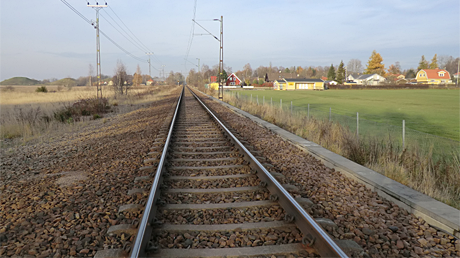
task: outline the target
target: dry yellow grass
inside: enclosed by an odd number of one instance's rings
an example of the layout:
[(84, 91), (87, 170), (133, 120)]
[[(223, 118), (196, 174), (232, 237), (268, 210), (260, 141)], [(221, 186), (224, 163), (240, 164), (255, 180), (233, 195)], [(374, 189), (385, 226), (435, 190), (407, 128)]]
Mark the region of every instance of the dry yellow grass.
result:
[(380, 173), (386, 176), (432, 197), (456, 208), (460, 208), (460, 173), (458, 169), (460, 165), (460, 155), (458, 151), (449, 156), (437, 160), (433, 159), (432, 150), (427, 152), (416, 146), (412, 146), (404, 150), (392, 145), (391, 141), (386, 142), (369, 137), (357, 139), (354, 133), (337, 123), (313, 119), (307, 119), (304, 115), (296, 114), (291, 114), (289, 110), (280, 110), (279, 106), (259, 105), (237, 98), (229, 94), (224, 97), (225, 101), (243, 110), (259, 117), (320, 145), (334, 152)]
[[(26, 142), (41, 134), (74, 126), (80, 126), (79, 124), (71, 123), (65, 124), (45, 117), (53, 118), (55, 112), (67, 106), (71, 105), (78, 100), (84, 99), (95, 98), (96, 94), (96, 87), (72, 87), (71, 89), (54, 86), (47, 86), (48, 93), (35, 92), (37, 87), (33, 86), (14, 86), (12, 90), (5, 87), (0, 87), (0, 139), (4, 140), (7, 139), (20, 138), (20, 142)], [(167, 86), (146, 86), (132, 87), (129, 91), (129, 95), (116, 96), (110, 87), (105, 86), (102, 91), (104, 97), (108, 98), (110, 106), (115, 106), (113, 110), (117, 113), (126, 113), (138, 108), (137, 105), (146, 103), (157, 100), (175, 88)], [(88, 121), (92, 117), (83, 117), (82, 122)]]

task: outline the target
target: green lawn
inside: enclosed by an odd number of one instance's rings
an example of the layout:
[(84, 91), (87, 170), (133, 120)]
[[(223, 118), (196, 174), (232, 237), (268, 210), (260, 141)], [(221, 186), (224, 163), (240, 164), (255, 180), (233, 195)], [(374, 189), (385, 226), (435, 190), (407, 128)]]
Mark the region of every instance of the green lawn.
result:
[(310, 110), (329, 112), (329, 108), (332, 107), (332, 113), (353, 117), (356, 117), (356, 112), (359, 112), (360, 119), (400, 126), (405, 119), (406, 128), (440, 136), (460, 141), (460, 90), (442, 90), (432, 89), (428, 90), (338, 90), (316, 91), (282, 91), (266, 90), (262, 91), (250, 90), (240, 90), (238, 94), (253, 95), (253, 100), (255, 100), (257, 95), (261, 104), (263, 96), (265, 96), (265, 102), (269, 104), (271, 97), (274, 104), (279, 105), (281, 99), (284, 104), (289, 104), (292, 100), (295, 107), (306, 107), (310, 104)]

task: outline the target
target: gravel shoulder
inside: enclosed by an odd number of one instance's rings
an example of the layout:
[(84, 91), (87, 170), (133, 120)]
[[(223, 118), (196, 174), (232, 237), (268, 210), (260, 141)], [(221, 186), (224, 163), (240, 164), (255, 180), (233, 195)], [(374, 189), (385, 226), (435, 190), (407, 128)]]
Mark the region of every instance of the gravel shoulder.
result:
[(316, 206), (311, 210), (311, 216), (332, 219), (339, 227), (333, 235), (336, 239), (351, 239), (361, 245), (369, 257), (460, 257), (460, 241), (449, 235), (432, 227), (422, 219), (418, 218), (392, 203), (382, 198), (361, 184), (324, 165), (314, 157), (300, 150), (295, 146), (279, 137), (270, 131), (258, 125), (250, 120), (231, 111), (214, 101), (205, 97), (205, 101), (218, 115), (226, 123), (235, 130), (268, 159), (278, 173), (282, 173), (286, 178), (286, 182), (299, 188), (298, 197), (310, 198)]
[(22, 256), (27, 257), (93, 257), (98, 250), (110, 248), (122, 248), (133, 236), (110, 236), (105, 233), (110, 226), (123, 223), (135, 223), (140, 215), (126, 216), (117, 212), (120, 205), (135, 202), (134, 197), (127, 195), (127, 191), (132, 188), (136, 177), (165, 117), (177, 98), (178, 91), (157, 101), (126, 114), (109, 116), (109, 118), (92, 121), (73, 132), (57, 132), (39, 143), (30, 144), (12, 149), (2, 149), (1, 155), (0, 186), (0, 257)]

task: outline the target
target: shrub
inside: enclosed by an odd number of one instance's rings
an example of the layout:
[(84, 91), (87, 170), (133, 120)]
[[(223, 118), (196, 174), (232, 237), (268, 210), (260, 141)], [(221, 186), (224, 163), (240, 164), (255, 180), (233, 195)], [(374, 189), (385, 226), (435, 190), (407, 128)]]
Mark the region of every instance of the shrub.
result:
[(41, 92), (45, 93), (48, 92), (48, 91), (46, 87), (47, 86), (40, 86), (42, 87), (38, 87), (35, 91), (37, 92)]
[(81, 116), (89, 116), (93, 115), (93, 119), (101, 118), (101, 114), (106, 112), (111, 108), (108, 104), (108, 100), (105, 98), (100, 99), (96, 98), (91, 98), (87, 99), (81, 99), (72, 104), (73, 105), (66, 106), (62, 109), (54, 113), (54, 118), (61, 122), (68, 122), (71, 117), (73, 121), (78, 121)]
[(54, 113), (54, 117), (57, 121), (65, 123), (72, 115), (72, 113), (70, 109), (66, 107), (66, 108), (59, 110), (55, 112)]

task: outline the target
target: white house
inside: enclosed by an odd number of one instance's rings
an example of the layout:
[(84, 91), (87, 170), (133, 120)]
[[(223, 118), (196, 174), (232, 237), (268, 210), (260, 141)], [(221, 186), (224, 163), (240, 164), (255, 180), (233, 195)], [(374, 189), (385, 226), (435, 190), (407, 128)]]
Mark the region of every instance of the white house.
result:
[(364, 74), (359, 76), (353, 81), (356, 82), (357, 84), (370, 85), (376, 85), (383, 84), (386, 80), (384, 77), (377, 74)]

